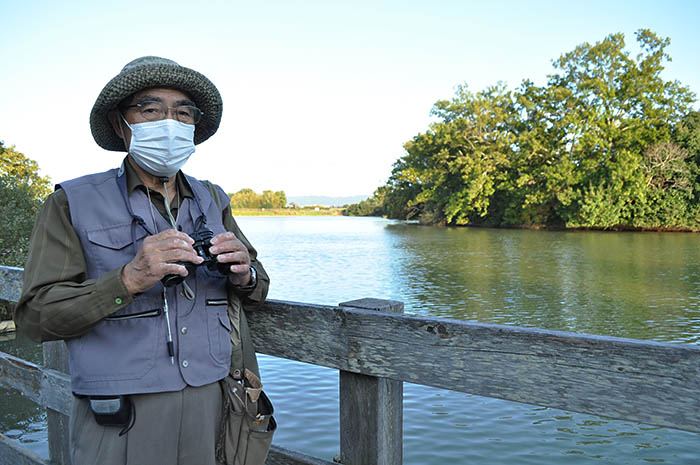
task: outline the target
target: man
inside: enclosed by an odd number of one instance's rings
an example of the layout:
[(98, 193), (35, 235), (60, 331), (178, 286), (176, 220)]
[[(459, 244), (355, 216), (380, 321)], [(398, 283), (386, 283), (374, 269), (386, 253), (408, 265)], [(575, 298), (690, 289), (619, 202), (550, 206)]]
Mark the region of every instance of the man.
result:
[(107, 150), (128, 152), (120, 168), (61, 183), (42, 208), (33, 231), (31, 251), (26, 264), (23, 291), (14, 316), (19, 328), (37, 341), (65, 340), (69, 351), (74, 402), (70, 424), (72, 464), (130, 465), (213, 464), (222, 406), (219, 382), (232, 368), (258, 370), (241, 303), (260, 303), (265, 299), (270, 282), (255, 252), (231, 216), (228, 196), (216, 185), (184, 175), (180, 169), (198, 145), (218, 131), (223, 105), (218, 90), (204, 75), (161, 57), (142, 57), (127, 64), (101, 91), (90, 114), (91, 131), (98, 145)]

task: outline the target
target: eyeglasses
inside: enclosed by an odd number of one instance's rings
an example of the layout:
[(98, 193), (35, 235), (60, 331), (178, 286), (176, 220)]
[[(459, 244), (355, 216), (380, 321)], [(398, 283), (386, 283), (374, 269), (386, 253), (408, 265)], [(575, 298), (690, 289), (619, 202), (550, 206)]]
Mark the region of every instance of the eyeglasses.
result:
[(203, 114), (199, 108), (191, 105), (181, 105), (174, 107), (167, 107), (164, 103), (155, 101), (150, 101), (127, 106), (127, 108), (136, 108), (142, 118), (148, 121), (156, 121), (165, 119), (170, 110), (174, 118), (182, 123), (191, 124), (196, 124), (200, 121)]

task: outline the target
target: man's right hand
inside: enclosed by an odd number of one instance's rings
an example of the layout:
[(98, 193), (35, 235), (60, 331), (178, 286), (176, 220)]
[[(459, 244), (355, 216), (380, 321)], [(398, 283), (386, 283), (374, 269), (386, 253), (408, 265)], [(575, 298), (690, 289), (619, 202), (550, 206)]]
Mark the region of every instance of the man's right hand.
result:
[(141, 247), (137, 254), (122, 270), (122, 280), (128, 292), (132, 295), (148, 290), (166, 275), (175, 274), (185, 276), (189, 273), (184, 266), (174, 263), (184, 261), (199, 264), (203, 262), (203, 258), (199, 257), (191, 246), (194, 242), (189, 235), (172, 229), (168, 229), (155, 235), (145, 238)]

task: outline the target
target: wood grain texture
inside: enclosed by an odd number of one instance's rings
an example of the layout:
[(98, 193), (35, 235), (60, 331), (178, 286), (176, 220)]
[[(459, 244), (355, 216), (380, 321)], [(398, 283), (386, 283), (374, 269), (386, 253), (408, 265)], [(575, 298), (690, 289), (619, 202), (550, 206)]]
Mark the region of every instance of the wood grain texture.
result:
[(21, 268), (4, 266), (0, 266), (0, 300), (16, 303), (20, 296), (22, 287), (24, 270)]
[[(403, 439), (403, 382), (340, 370), (339, 390), (340, 424), (340, 459), (343, 464), (352, 465), (400, 465), (402, 461)], [(399, 314), (403, 312), (403, 303), (394, 301), (366, 298), (339, 304), (345, 307), (360, 308)]]
[(269, 301), (259, 310), (248, 314), (253, 341), (258, 351), (271, 355), (343, 370), (502, 399), (686, 430), (700, 433), (700, 347), (692, 345), (661, 343), (496, 325), (383, 313), (365, 310), (277, 301)]
[(0, 386), (15, 389), (21, 392), (27, 397), (38, 404), (52, 409), (65, 415), (70, 415), (72, 400), (70, 377), (63, 373), (36, 365), (0, 351)]
[(30, 450), (12, 441), (4, 435), (0, 433), (0, 464), (15, 465), (51, 465)]
[[(49, 453), (49, 457), (52, 463), (58, 465), (71, 465), (69, 431), (69, 417), (48, 407), (47, 409), (47, 418)], [(69, 374), (68, 354), (67, 347), (63, 341), (56, 341), (43, 343), (43, 352), (44, 366), (62, 373)], [(71, 410), (72, 399), (66, 407)]]
[(266, 461), (266, 465), (337, 465), (333, 462), (330, 462), (325, 460), (310, 456), (275, 445), (272, 446)]

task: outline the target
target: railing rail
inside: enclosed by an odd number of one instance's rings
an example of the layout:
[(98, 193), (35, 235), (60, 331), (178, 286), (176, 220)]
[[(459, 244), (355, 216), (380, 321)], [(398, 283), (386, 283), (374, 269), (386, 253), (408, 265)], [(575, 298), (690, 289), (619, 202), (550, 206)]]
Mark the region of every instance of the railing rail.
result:
[[(248, 316), (254, 345), (260, 353), (337, 369), (340, 373), (341, 462), (352, 465), (401, 463), (402, 427), (402, 381), (485, 396), (700, 433), (700, 346), (664, 343), (403, 315), (401, 303), (374, 299), (362, 299), (335, 306), (328, 306), (270, 300)], [(33, 400), (63, 415), (67, 415), (70, 404), (70, 382), (68, 376), (48, 367), (39, 367), (0, 352), (0, 384), (20, 390)], [(325, 461), (274, 446), (267, 464), (331, 464)], [(21, 276), (21, 269), (0, 269), (0, 299), (16, 300), (18, 291), (8, 291)], [(66, 444), (53, 452), (51, 431), (50, 448), (54, 463), (65, 463)], [(45, 344), (45, 351), (65, 350), (62, 343)], [(359, 405), (372, 415), (353, 415)], [(50, 357), (65, 364), (64, 355)], [(0, 440), (0, 459), (6, 445)]]

